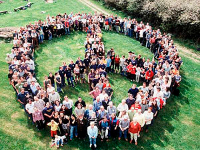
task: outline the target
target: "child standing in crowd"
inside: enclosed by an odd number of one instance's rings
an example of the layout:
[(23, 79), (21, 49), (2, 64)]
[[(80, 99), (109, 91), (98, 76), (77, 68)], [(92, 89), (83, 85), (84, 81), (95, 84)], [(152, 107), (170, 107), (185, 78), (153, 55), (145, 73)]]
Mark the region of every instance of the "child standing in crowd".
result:
[(51, 133), (52, 143), (54, 143), (55, 135), (57, 135), (58, 126), (58, 122), (57, 124), (54, 120), (50, 120), (52, 121), (50, 122), (46, 125), (51, 126)]

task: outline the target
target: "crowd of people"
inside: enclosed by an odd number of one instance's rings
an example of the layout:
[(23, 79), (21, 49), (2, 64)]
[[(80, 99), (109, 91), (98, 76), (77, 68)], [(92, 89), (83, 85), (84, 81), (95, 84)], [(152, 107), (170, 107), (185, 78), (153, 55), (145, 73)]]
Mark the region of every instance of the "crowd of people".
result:
[[(51, 127), (52, 144), (57, 146), (57, 148), (67, 142), (67, 137), (71, 140), (75, 137), (83, 140), (88, 134), (90, 142), (90, 147), (97, 147), (96, 140), (99, 134), (102, 141), (109, 141), (110, 138), (120, 140), (124, 137), (127, 142), (130, 136), (130, 143), (134, 142), (137, 146), (137, 139), (142, 131), (148, 132), (149, 127), (158, 114), (159, 110), (166, 105), (167, 101), (173, 91), (174, 93), (180, 84), (181, 78), (179, 72), (182, 61), (177, 49), (169, 35), (161, 34), (160, 30), (153, 30), (147, 22), (146, 26), (143, 22), (138, 23), (135, 19), (126, 18), (122, 19), (116, 16), (106, 16), (95, 13), (94, 15), (83, 13), (63, 15), (60, 14), (55, 17), (48, 16), (44, 22), (40, 20), (33, 24), (29, 24), (25, 27), (21, 27), (19, 31), (14, 33), (13, 47), (11, 53), (7, 54), (6, 60), (9, 65), (9, 71), (8, 78), (10, 83), (16, 91), (17, 99), (27, 114), (29, 118), (36, 126), (40, 130), (47, 126)], [(85, 58), (77, 58), (76, 62), (72, 61), (68, 64), (65, 62), (60, 66), (58, 71), (54, 74), (50, 72), (45, 78), (43, 82), (43, 88), (36, 80), (35, 74), (34, 51), (43, 40), (50, 40), (53, 38), (68, 34), (75, 30), (83, 31), (87, 33), (85, 44)], [(125, 35), (136, 38), (144, 46), (150, 49), (153, 53), (158, 62), (145, 58), (130, 51), (127, 57), (124, 55), (120, 57), (113, 48), (106, 52), (102, 38), (102, 29), (124, 33)], [(108, 77), (108, 73), (118, 73), (132, 81), (141, 82), (142, 86), (137, 87), (135, 83), (128, 91), (128, 97), (122, 100), (118, 107), (112, 102), (113, 90)], [(62, 99), (59, 94), (63, 87), (67, 86), (74, 88), (79, 81), (82, 85), (88, 83), (90, 92), (88, 94), (92, 96), (90, 104), (86, 105), (86, 103), (80, 96), (76, 102), (70, 99), (66, 96)]]

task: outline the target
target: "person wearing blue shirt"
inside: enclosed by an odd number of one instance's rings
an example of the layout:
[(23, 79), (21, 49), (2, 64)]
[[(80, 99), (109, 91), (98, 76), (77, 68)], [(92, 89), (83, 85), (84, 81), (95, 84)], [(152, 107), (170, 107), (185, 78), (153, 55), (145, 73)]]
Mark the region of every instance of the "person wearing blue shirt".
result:
[(106, 71), (108, 74), (111, 70), (111, 61), (110, 56), (107, 56), (106, 63)]
[(102, 107), (102, 101), (101, 103), (100, 98), (101, 97), (97, 96), (95, 101), (93, 103), (93, 108), (94, 112), (98, 112), (98, 110), (100, 110), (101, 105)]
[(91, 148), (93, 143), (95, 148), (97, 147), (96, 143), (96, 139), (98, 135), (98, 129), (94, 124), (94, 122), (91, 122), (89, 127), (87, 127), (87, 133), (89, 137), (90, 142), (90, 146)]
[(101, 140), (102, 142), (105, 138), (107, 142), (108, 140), (108, 135), (109, 127), (109, 123), (106, 116), (105, 118), (104, 116), (103, 120), (101, 120), (99, 124), (100, 124), (101, 130)]

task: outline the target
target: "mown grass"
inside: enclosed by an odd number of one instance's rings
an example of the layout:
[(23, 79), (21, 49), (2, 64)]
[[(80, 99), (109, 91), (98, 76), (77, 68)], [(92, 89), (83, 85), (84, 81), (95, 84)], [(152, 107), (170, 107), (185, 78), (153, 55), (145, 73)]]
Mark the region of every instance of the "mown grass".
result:
[[(198, 139), (200, 136), (199, 128), (200, 122), (199, 112), (200, 84), (200, 64), (182, 56), (184, 63), (181, 69), (182, 80), (180, 89), (181, 93), (178, 97), (172, 95), (167, 104), (167, 105), (159, 114), (148, 134), (141, 134), (141, 137), (138, 142), (138, 146), (134, 146), (122, 141), (113, 141), (101, 144), (99, 140), (97, 141), (98, 149), (179, 149), (199, 149), (200, 145)], [(0, 76), (1, 79), (0, 86), (1, 91), (0, 102), (1, 107), (0, 112), (0, 120), (1, 124), (0, 131), (0, 149), (49, 149), (50, 136), (49, 129), (39, 132), (36, 129), (27, 119), (27, 117), (24, 113), (15, 99), (15, 94), (7, 79), (8, 67), (5, 61), (5, 56), (13, 45), (0, 40), (0, 51), (1, 49), (0, 62), (1, 69)], [(65, 36), (51, 41), (47, 41), (38, 48), (35, 55), (37, 65), (36, 69), (38, 81), (42, 83), (44, 76), (48, 74), (50, 71), (54, 72), (58, 70), (59, 65), (65, 60), (68, 64), (71, 59), (75, 60), (80, 55), (82, 59), (84, 55), (84, 48), (83, 44), (86, 34), (81, 32), (76, 32), (69, 36)], [(152, 54), (145, 48), (140, 46), (138, 42), (128, 37), (110, 32), (103, 32), (103, 39), (107, 50), (112, 47), (115, 49), (116, 53), (120, 55), (125, 54), (129, 51), (133, 51), (137, 54), (142, 54), (142, 56), (152, 58)], [(114, 90), (113, 102), (117, 105), (122, 99), (126, 97), (128, 88), (131, 87), (132, 83), (126, 79), (114, 74), (109, 74), (111, 84)], [(76, 1), (67, 1), (63, 4), (62, 0), (51, 6), (50, 11), (56, 14), (63, 10), (77, 12), (81, 9), (83, 9), (87, 12), (91, 11), (88, 7), (84, 6)], [(74, 90), (71, 88), (66, 87), (64, 91), (69, 97), (75, 101), (79, 94), (87, 102), (92, 102), (91, 98), (88, 94), (88, 85), (84, 84), (85, 85), (78, 84)], [(29, 16), (31, 13), (24, 14), (25, 10), (23, 14), (16, 15), (8, 14), (4, 16), (3, 21), (10, 18), (17, 18), (11, 22), (12, 26), (19, 26), (27, 24), (31, 20), (25, 19), (20, 23), (20, 16)], [(86, 142), (75, 139), (63, 148), (68, 149), (89, 149), (89, 144), (88, 139)], [(38, 14), (37, 19), (41, 19), (46, 17), (46, 13), (41, 15), (39, 10)], [(67, 6), (62, 8), (67, 2), (73, 4), (71, 7)], [(7, 22), (0, 23), (0, 26), (7, 26)], [(42, 9), (43, 6), (37, 5), (41, 11), (49, 8)], [(54, 8), (53, 6), (60, 6), (60, 11), (58, 8)]]

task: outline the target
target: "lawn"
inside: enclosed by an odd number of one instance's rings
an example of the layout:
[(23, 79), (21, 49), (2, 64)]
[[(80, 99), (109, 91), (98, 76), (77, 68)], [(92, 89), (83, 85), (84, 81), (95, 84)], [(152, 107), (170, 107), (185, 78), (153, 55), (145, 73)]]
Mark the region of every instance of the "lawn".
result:
[[(101, 144), (98, 139), (97, 144), (99, 149), (199, 149), (200, 145), (198, 139), (200, 136), (199, 128), (200, 122), (199, 112), (200, 84), (200, 64), (181, 55), (184, 62), (184, 64), (181, 69), (182, 80), (180, 89), (181, 93), (179, 97), (171, 96), (166, 106), (159, 114), (148, 134), (142, 133), (137, 146), (130, 145), (129, 143), (121, 141), (113, 141)], [(0, 131), (0, 149), (49, 149), (50, 136), (49, 129), (39, 132), (36, 129), (27, 119), (27, 117), (16, 101), (15, 94), (7, 79), (8, 67), (5, 61), (5, 56), (10, 50), (12, 44), (0, 40), (0, 48), (1, 52), (0, 59), (1, 70), (0, 75), (1, 80), (0, 85), (1, 89), (0, 104), (2, 106), (0, 110), (0, 120), (1, 124)], [(74, 32), (71, 36), (66, 36), (50, 41), (45, 41), (36, 52), (35, 56), (37, 65), (36, 70), (37, 74), (37, 78), (41, 84), (45, 76), (51, 71), (52, 72), (57, 71), (59, 66), (65, 60), (68, 64), (70, 60), (76, 60), (78, 56), (84, 57), (84, 48), (83, 44), (86, 34), (81, 32)], [(76, 0), (66, 0), (68, 1), (61, 0), (54, 4), (46, 4), (42, 1), (33, 0), (35, 3), (29, 11), (29, 9), (22, 11), (11, 14), (1, 15), (0, 27), (11, 26), (21, 26), (39, 19), (44, 19), (47, 14), (55, 15), (56, 14), (65, 12), (70, 13), (71, 11), (76, 12), (82, 11), (87, 12), (92, 12), (91, 9), (83, 5)], [(142, 54), (142, 56), (152, 58), (152, 54), (145, 48), (140, 46), (138, 42), (126, 36), (110, 32), (103, 32), (103, 39), (107, 50), (112, 47), (115, 49), (116, 53), (120, 55), (125, 54), (129, 51), (133, 51), (137, 54)], [(126, 79), (116, 74), (109, 74), (111, 84), (114, 90), (114, 95), (113, 100), (116, 105), (124, 98), (126, 97), (128, 88), (131, 87), (132, 83)], [(74, 90), (67, 87), (63, 90), (74, 102), (79, 94), (88, 103), (92, 101), (92, 99), (88, 94), (89, 85), (84, 85), (78, 84)], [(69, 143), (63, 148), (70, 149), (89, 149), (89, 142), (75, 140)], [(16, 0), (8, 5), (9, 0), (0, 5), (0, 9), (4, 8), (10, 11), (14, 8), (26, 2)], [(41, 14), (40, 11), (46, 11), (46, 14)]]

